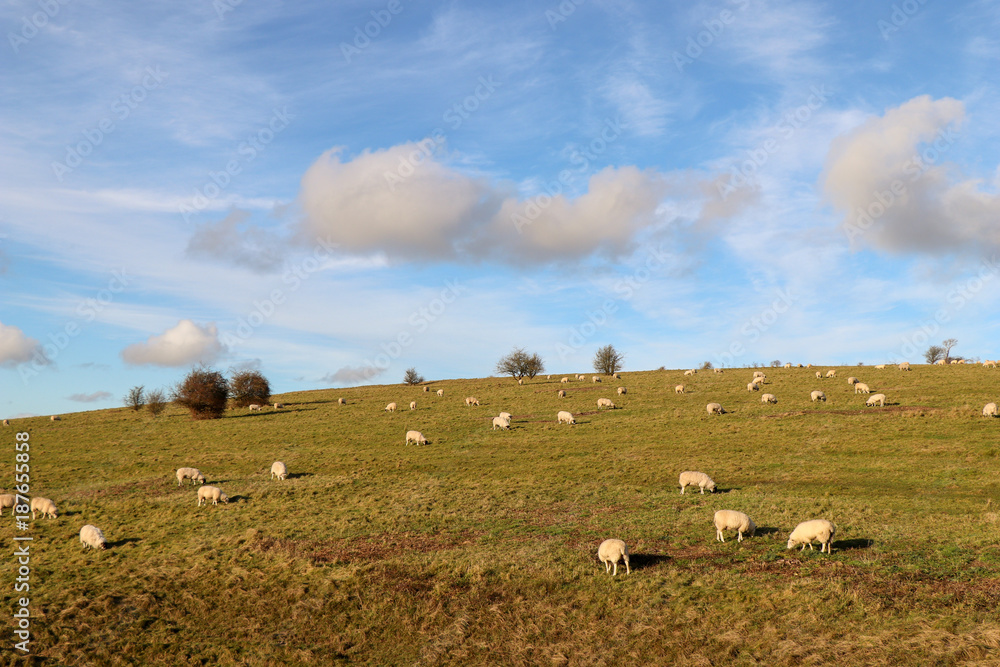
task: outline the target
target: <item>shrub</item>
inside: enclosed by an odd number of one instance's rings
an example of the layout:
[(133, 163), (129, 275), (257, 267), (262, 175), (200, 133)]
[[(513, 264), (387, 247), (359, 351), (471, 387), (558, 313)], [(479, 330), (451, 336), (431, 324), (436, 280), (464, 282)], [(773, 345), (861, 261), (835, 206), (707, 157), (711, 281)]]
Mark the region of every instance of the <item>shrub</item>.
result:
[(524, 377), (534, 378), (538, 373), (544, 372), (544, 364), (542, 359), (537, 353), (529, 355), (523, 348), (516, 348), (503, 357), (497, 362), (496, 371), (502, 375), (510, 375), (516, 379), (520, 379)]
[(231, 371), (231, 378), (229, 382), (229, 392), (235, 407), (246, 407), (252, 404), (264, 405), (270, 402), (270, 390), (269, 381), (257, 370), (241, 370), (239, 371)]
[(153, 416), (158, 416), (165, 410), (167, 402), (164, 391), (160, 389), (147, 393), (146, 407)]
[(139, 411), (145, 403), (144, 386), (140, 385), (132, 388), (128, 391), (124, 398), (124, 402), (127, 407), (131, 407), (135, 411)]
[(413, 367), (407, 369), (404, 375), (404, 383), (410, 385), (416, 385), (424, 382), (425, 378), (417, 373), (416, 369)]
[(611, 375), (622, 369), (623, 365), (624, 355), (616, 350), (613, 346), (609, 344), (599, 349), (596, 353), (593, 363), (593, 367), (596, 372)]
[(183, 382), (173, 390), (173, 400), (180, 405), (188, 408), (193, 419), (216, 419), (221, 417), (226, 410), (229, 393), (229, 387), (225, 378), (220, 372), (203, 368), (196, 368), (190, 372)]

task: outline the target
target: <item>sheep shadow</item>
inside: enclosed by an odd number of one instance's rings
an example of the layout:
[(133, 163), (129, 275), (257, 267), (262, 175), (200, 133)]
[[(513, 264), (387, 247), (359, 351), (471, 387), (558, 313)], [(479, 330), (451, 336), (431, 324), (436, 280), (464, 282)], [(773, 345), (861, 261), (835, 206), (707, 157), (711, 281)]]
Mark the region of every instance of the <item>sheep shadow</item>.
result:
[(756, 528), (755, 535), (760, 536), (764, 536), (768, 535), (777, 534), (781, 532), (780, 528), (774, 527), (765, 527), (761, 526)]
[(235, 504), (245, 500), (249, 500), (249, 496), (239, 495), (229, 496), (228, 504)]
[(128, 544), (142, 542), (141, 538), (125, 538), (112, 542), (106, 542), (106, 548), (112, 549), (124, 546)]
[(647, 554), (633, 553), (629, 555), (629, 561), (630, 569), (640, 570), (645, 568), (654, 567), (663, 563), (667, 563), (672, 559), (668, 556), (663, 554)]
[(290, 473), (287, 475), (287, 479), (294, 479), (305, 478), (314, 476), (314, 473), (304, 472), (300, 472), (298, 473)]
[(866, 538), (857, 538), (859, 539), (842, 540), (833, 542), (832, 547), (839, 550), (853, 550), (870, 548), (874, 546), (874, 540)]

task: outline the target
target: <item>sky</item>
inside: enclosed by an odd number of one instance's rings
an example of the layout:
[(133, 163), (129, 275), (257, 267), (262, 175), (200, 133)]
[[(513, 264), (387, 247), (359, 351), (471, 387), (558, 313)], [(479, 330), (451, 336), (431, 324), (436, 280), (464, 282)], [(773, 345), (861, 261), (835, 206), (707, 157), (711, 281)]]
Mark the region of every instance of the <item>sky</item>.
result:
[(10, 418), (122, 406), (129, 387), (170, 390), (194, 367), (260, 370), (276, 392), (399, 383), (410, 366), (429, 380), (492, 375), (498, 359), (516, 347), (541, 356), (550, 373), (587, 372), (597, 348), (611, 343), (624, 355), (624, 370), (788, 363), (827, 365), (921, 361), (928, 346), (955, 337), (954, 356), (997, 359), (1000, 270), (1000, 2), (839, 2), (728, 0), (708, 3), (575, 0), (544, 2), (281, 2), (229, 0), (147, 3), (36, 0), (0, 6), (0, 146), (0, 415)]

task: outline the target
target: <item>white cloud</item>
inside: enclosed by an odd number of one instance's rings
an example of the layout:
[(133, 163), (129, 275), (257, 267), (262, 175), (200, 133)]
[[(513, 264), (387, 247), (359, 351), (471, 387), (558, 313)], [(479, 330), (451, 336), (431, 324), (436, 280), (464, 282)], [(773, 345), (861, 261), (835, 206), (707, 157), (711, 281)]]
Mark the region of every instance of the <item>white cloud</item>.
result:
[(126, 363), (136, 365), (153, 365), (171, 367), (185, 366), (196, 363), (210, 363), (220, 356), (223, 350), (218, 338), (218, 330), (213, 322), (202, 327), (190, 320), (180, 320), (176, 326), (159, 335), (152, 336), (144, 343), (138, 343), (128, 346), (122, 351), (121, 356)]
[(38, 340), (26, 336), (18, 327), (4, 324), (0, 321), (0, 367), (12, 367), (33, 359), (40, 360), (45, 359), (41, 345)]
[(247, 224), (251, 214), (245, 210), (234, 209), (220, 221), (199, 226), (190, 239), (186, 251), (189, 256), (224, 260), (238, 266), (261, 272), (273, 271), (280, 267), (283, 259), (283, 243), (281, 239), (260, 228)]
[(369, 381), (382, 374), (388, 369), (371, 366), (359, 366), (355, 367), (345, 366), (332, 373), (326, 375), (320, 380), (336, 385), (354, 385)]
[(105, 391), (99, 391), (90, 394), (76, 393), (67, 397), (70, 401), (89, 403), (103, 401), (112, 398), (112, 393)]

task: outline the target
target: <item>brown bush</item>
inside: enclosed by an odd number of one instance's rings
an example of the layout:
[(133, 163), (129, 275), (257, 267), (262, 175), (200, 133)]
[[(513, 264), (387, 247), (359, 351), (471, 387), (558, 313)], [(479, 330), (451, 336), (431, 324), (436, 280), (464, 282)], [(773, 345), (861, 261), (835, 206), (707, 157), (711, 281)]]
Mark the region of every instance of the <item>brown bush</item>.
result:
[(193, 419), (213, 419), (220, 418), (226, 410), (229, 393), (229, 386), (223, 375), (217, 371), (206, 369), (194, 369), (173, 392), (173, 400), (177, 403), (188, 408)]
[(229, 384), (230, 396), (235, 406), (244, 407), (254, 404), (265, 405), (270, 402), (270, 388), (268, 380), (258, 371), (249, 370), (233, 371)]

